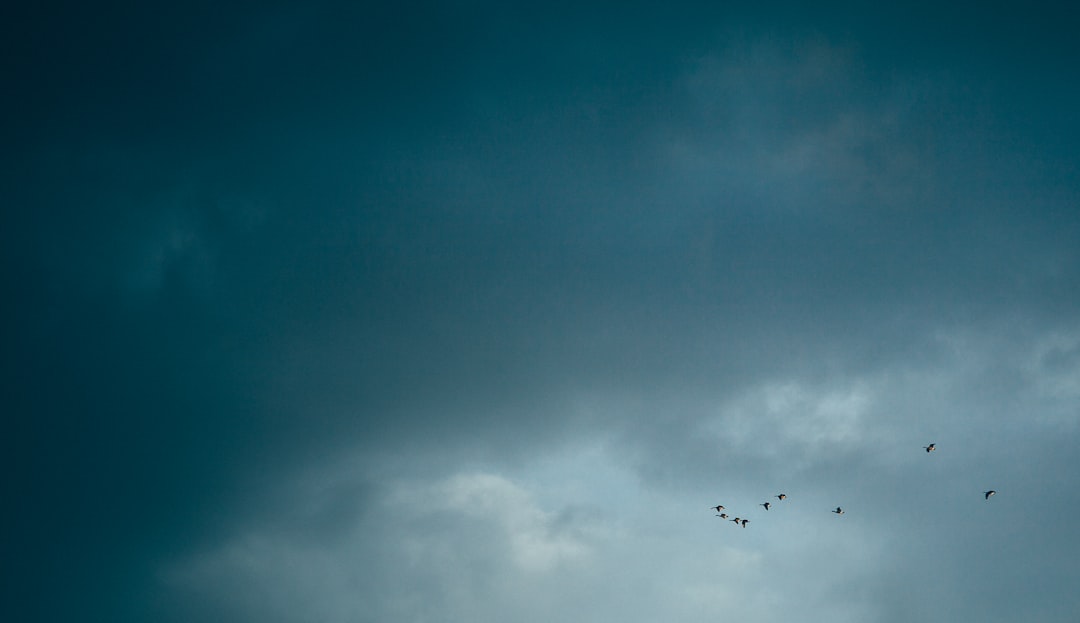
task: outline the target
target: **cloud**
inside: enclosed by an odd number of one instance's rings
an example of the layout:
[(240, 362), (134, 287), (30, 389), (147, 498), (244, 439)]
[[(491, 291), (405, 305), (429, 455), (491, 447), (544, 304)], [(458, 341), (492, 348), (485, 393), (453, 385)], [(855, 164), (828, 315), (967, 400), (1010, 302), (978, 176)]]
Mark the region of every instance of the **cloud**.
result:
[(763, 622), (784, 620), (793, 608), (841, 620), (875, 620), (876, 607), (859, 596), (857, 587), (888, 553), (864, 520), (842, 524), (802, 493), (770, 515), (753, 513), (746, 499), (741, 506), (729, 481), (727, 502), (754, 519), (745, 529), (713, 517), (702, 493), (653, 487), (636, 477), (625, 461), (610, 453), (620, 447), (574, 446), (501, 470), (465, 471), (441, 477), (384, 478), (333, 541), (309, 539), (306, 526), (324, 505), (326, 494), (355, 496), (354, 487), (317, 485), (354, 479), (356, 460), (324, 465), (319, 480), (307, 480), (288, 497), (289, 514), (306, 520), (268, 523), (243, 525), (220, 545), (170, 562), (159, 576), (170, 593), (188, 603), (188, 612), (226, 612), (232, 620), (425, 620), (466, 617), (478, 621), (498, 621), (510, 616), (526, 621), (595, 619), (652, 620), (693, 621), (715, 611)]
[[(538, 506), (530, 490), (496, 474), (472, 472), (433, 481), (403, 481), (383, 488), (384, 494), (369, 497), (332, 541), (308, 539), (306, 524), (317, 520), (318, 510), (303, 508), (321, 497), (301, 488), (302, 499), (290, 503), (304, 520), (258, 528), (248, 527), (219, 547), (174, 564), (162, 572), (164, 580), (174, 590), (190, 596), (197, 604), (210, 602), (239, 610), (245, 620), (306, 620), (310, 618), (331, 621), (394, 616), (415, 620), (440, 612), (463, 616), (485, 612), (487, 600), (505, 614), (517, 596), (539, 599), (529, 595), (533, 583), (550, 584), (565, 574), (578, 575), (591, 566), (596, 532), (590, 520), (569, 508), (547, 510)], [(332, 489), (333, 495), (355, 495), (354, 488)]]
[(568, 534), (559, 532), (553, 516), (538, 509), (525, 491), (503, 478), (489, 474), (466, 474), (456, 476), (411, 500), (411, 506), (416, 509), (431, 508), (439, 509), (441, 502), (446, 510), (476, 520), (494, 523), (496, 532), (502, 532), (507, 542), (511, 560), (520, 569), (526, 571), (549, 571), (561, 562), (587, 555), (587, 547)]
[[(4, 267), (13, 266), (7, 322), (11, 427), (14, 557), (27, 565), (13, 592), (28, 596), (9, 619), (252, 620), (696, 621), (719, 615), (766, 623), (799, 615), (853, 622), (934, 617), (953, 607), (995, 622), (1037, 611), (1047, 620), (1072, 621), (1074, 487), (1078, 374), (1074, 88), (1061, 54), (985, 35), (985, 10), (956, 30), (908, 16), (849, 11), (713, 7), (666, 11), (553, 11), (500, 7), (356, 10), (330, 3), (253, 12), (194, 11), (95, 16), (106, 29), (37, 24), (17, 45), (42, 63), (19, 73), (33, 104), (4, 173)], [(745, 530), (715, 517), (706, 507), (721, 502), (752, 520)], [(767, 512), (758, 505), (784, 490), (790, 499)], [(52, 601), (58, 569), (71, 594)]]
[(716, 435), (735, 445), (798, 445), (812, 447), (857, 444), (863, 440), (860, 430), (860, 419), (865, 416), (868, 400), (867, 392), (861, 389), (839, 390), (826, 389), (824, 396), (793, 383), (763, 387), (744, 399), (740, 405), (725, 409), (716, 417), (715, 422), (723, 428)]

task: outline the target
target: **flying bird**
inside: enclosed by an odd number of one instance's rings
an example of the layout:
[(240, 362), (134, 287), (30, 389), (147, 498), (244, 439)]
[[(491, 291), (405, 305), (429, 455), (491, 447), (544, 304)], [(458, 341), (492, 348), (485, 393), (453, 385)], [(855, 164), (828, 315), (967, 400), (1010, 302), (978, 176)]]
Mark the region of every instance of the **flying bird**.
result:
[(736, 518), (728, 521), (730, 521), (735, 522), (737, 525), (741, 522), (740, 518), (736, 517)]
[(716, 505), (718, 506), (711, 507), (709, 508), (715, 510), (718, 512), (726, 509), (725, 508), (723, 505)]
[(742, 527), (745, 528), (747, 523), (749, 522), (749, 520), (743, 519), (741, 522)]
[(984, 493), (984, 499), (988, 500), (990, 497), (996, 494), (996, 490), (990, 490), (985, 492)]
[(768, 511), (771, 505), (771, 503), (770, 502), (766, 502), (760, 505), (764, 506), (765, 510)]
[(927, 453), (933, 452), (936, 448), (936, 443), (932, 443), (925, 447), (924, 448)]
[(786, 499), (786, 494), (782, 493), (775, 496), (781, 501)]
[(839, 515), (845, 514), (842, 508), (840, 507), (838, 507), (834, 510), (830, 512), (832, 512)]
[(729, 515), (722, 513), (717, 515), (715, 515), (723, 519), (727, 519)]

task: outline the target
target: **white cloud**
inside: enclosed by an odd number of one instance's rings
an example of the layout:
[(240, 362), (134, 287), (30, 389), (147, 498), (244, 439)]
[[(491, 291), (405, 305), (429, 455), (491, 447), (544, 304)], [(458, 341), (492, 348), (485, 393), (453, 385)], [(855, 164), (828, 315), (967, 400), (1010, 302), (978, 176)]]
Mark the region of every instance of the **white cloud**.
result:
[[(444, 476), (387, 478), (335, 539), (312, 539), (303, 525), (273, 517), (238, 534), (224, 544), (171, 565), (163, 575), (169, 589), (197, 600), (223, 603), (250, 620), (317, 621), (395, 620), (400, 621), (592, 621), (596, 620), (692, 622), (716, 614), (760, 623), (786, 620), (794, 610), (817, 613), (841, 621), (873, 620), (870, 609), (844, 592), (862, 574), (871, 573), (882, 548), (856, 517), (843, 524), (805, 498), (796, 500), (789, 515), (754, 513), (752, 503), (727, 500), (753, 520), (745, 529), (717, 519), (707, 507), (716, 491), (656, 488), (641, 483), (628, 460), (603, 444), (568, 445), (507, 471), (472, 469)], [(847, 439), (867, 399), (860, 390), (816, 394), (803, 386), (771, 386), (754, 393), (755, 402), (773, 409), (775, 418), (809, 405), (829, 427), (832, 438)], [(314, 518), (336, 495), (355, 496), (356, 466), (337, 465), (298, 478), (289, 507), (294, 517)]]
[(402, 500), (405, 512), (419, 512), (441, 510), (481, 523), (505, 541), (509, 547), (509, 556), (515, 567), (527, 572), (541, 572), (550, 571), (562, 563), (568, 563), (588, 556), (590, 552), (588, 544), (574, 534), (558, 526), (558, 514), (540, 509), (529, 491), (505, 478), (494, 474), (478, 472), (458, 475), (424, 489), (421, 496), (414, 495)]
[(833, 447), (852, 446), (864, 440), (866, 433), (865, 415), (873, 405), (873, 395), (866, 383), (856, 383), (846, 387), (814, 387), (792, 380), (784, 382), (771, 382), (755, 388), (720, 406), (703, 427), (727, 442), (742, 447), (757, 447), (763, 450), (798, 447), (805, 451), (821, 450)]
[[(593, 563), (595, 531), (581, 518), (563, 509), (542, 509), (528, 488), (501, 475), (476, 470), (435, 480), (399, 480), (354, 518), (342, 537), (329, 542), (313, 539), (294, 521), (272, 521), (239, 534), (222, 546), (173, 564), (163, 574), (164, 581), (174, 590), (195, 595), (198, 599), (228, 603), (251, 616), (296, 620), (351, 621), (359, 613), (369, 613), (377, 619), (426, 620), (432, 608), (475, 620), (499, 620), (495, 613), (508, 605), (501, 600), (528, 599), (533, 585), (557, 583), (564, 573), (581, 573)], [(328, 492), (324, 486), (297, 496), (292, 505), (323, 505)], [(319, 509), (292, 509), (297, 516), (313, 518)], [(353, 488), (342, 487), (338, 493), (350, 494)]]

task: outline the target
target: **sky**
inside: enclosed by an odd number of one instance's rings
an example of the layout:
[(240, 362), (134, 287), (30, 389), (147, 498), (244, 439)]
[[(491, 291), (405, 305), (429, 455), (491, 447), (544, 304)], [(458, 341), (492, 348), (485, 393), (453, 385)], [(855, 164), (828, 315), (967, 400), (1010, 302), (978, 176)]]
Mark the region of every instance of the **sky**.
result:
[[(44, 3), (3, 9), (0, 216), (3, 510), (1, 619), (15, 621), (432, 622), (653, 622), (830, 620), (838, 623), (1074, 621), (1080, 605), (1080, 259), (1080, 47), (1077, 13), (1060, 4), (956, 3), (873, 7), (859, 3), (451, 3)], [(745, 527), (715, 516), (718, 503)]]

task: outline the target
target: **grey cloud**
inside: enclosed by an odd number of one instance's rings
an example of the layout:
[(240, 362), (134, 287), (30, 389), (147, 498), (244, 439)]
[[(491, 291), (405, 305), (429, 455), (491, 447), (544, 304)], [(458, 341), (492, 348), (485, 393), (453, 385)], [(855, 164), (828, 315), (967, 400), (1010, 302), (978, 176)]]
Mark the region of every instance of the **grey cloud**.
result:
[[(21, 565), (10, 618), (120, 620), (207, 618), (231, 620), (503, 619), (522, 602), (534, 618), (698, 619), (719, 610), (770, 621), (801, 604), (830, 619), (885, 621), (937, 612), (957, 601), (992, 621), (1035, 609), (1047, 620), (1069, 620), (1070, 489), (1077, 421), (1075, 106), (1069, 43), (1052, 11), (1019, 26), (988, 9), (956, 21), (961, 9), (916, 7), (903, 15), (853, 10), (620, 7), (621, 22), (602, 9), (520, 9), (486, 6), (363, 9), (330, 2), (306, 6), (108, 10), (62, 23), (28, 8), (23, 35), (8, 38), (24, 97), (3, 161), (3, 282), (18, 303), (4, 309), (9, 430), (5, 487), (16, 501), (4, 547)], [(455, 479), (472, 477), (506, 505), (477, 514), (441, 499), (422, 505), (409, 486), (439, 498)], [(784, 488), (792, 499), (738, 531), (703, 513), (714, 497), (750, 508)], [(984, 504), (984, 486), (1002, 493)], [(602, 460), (580, 448), (604, 447)]]

